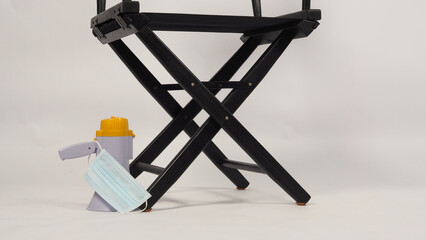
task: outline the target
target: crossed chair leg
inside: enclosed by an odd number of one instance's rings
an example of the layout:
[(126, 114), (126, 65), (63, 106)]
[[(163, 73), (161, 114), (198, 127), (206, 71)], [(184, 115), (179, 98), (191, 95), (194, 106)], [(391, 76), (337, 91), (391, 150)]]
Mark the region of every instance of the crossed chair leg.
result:
[[(137, 177), (145, 170), (159, 175), (147, 190), (152, 196), (148, 203), (147, 210), (151, 208), (179, 178), (192, 163), (199, 154), (203, 151), (215, 165), (221, 171), (240, 189), (246, 188), (249, 183), (237, 169), (249, 170), (266, 174), (293, 198), (299, 205), (303, 205), (309, 201), (310, 196), (295, 180), (250, 133), (234, 116), (235, 112), (259, 84), (296, 35), (296, 29), (286, 29), (281, 32), (259, 59), (242, 79), (221, 103), (215, 96), (219, 92), (221, 83), (226, 84), (253, 52), (261, 41), (255, 37), (248, 39), (243, 45), (214, 76), (209, 83), (216, 83), (216, 85), (203, 83), (186, 67), (148, 27), (144, 27), (136, 35), (140, 39), (178, 83), (193, 99), (183, 108), (179, 104), (121, 40), (116, 41), (109, 44), (116, 53), (138, 80), (169, 114), (174, 118), (166, 127), (130, 165), (131, 176)], [(240, 163), (229, 160), (217, 147), (211, 140), (222, 129), (228, 133), (235, 142), (252, 158), (257, 165)], [(150, 165), (159, 155), (176, 137), (182, 131), (186, 132), (191, 138), (178, 154), (164, 169)], [(203, 108), (210, 116), (200, 128), (193, 120)], [(220, 86), (214, 89), (210, 86)], [(146, 208), (143, 204), (140, 208)]]

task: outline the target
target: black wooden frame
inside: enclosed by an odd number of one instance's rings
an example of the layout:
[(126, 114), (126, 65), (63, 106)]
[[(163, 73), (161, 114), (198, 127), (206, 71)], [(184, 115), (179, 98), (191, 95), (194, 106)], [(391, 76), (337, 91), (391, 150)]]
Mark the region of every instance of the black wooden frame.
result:
[[(293, 39), (306, 37), (319, 25), (317, 21), (321, 18), (321, 10), (310, 10), (310, 1), (303, 1), (302, 11), (274, 18), (261, 17), (260, 1), (252, 0), (255, 17), (179, 14), (151, 13), (139, 13), (139, 2), (125, 1), (105, 11), (105, 0), (98, 0), (98, 15), (91, 20), (91, 26), (94, 34), (103, 44), (108, 44), (138, 80), (173, 119), (158, 135), (133, 161), (130, 166), (130, 173), (135, 178), (145, 171), (159, 175), (147, 190), (152, 194), (147, 206), (140, 207), (150, 209), (181, 176), (202, 151), (218, 169), (234, 183), (238, 189), (244, 189), (250, 184), (238, 170), (243, 170), (267, 174), (274, 181), (301, 206), (310, 201), (310, 196), (295, 180), (233, 115), (241, 105), (260, 83)], [(153, 30), (172, 31), (233, 32), (241, 32), (244, 43), (241, 47), (208, 82), (201, 82), (184, 64), (160, 39)], [(147, 68), (126, 45), (121, 39), (132, 34), (136, 35), (177, 82), (177, 84), (161, 84)], [(253, 159), (256, 164), (251, 164), (229, 160), (211, 140), (222, 129)], [(172, 161), (164, 168), (151, 164), (161, 153), (183, 130), (191, 138)], [(238, 83), (229, 81), (259, 45), (271, 43), (267, 49)], [(170, 90), (185, 90), (193, 99), (183, 108), (170, 94)], [(207, 111), (209, 118), (199, 127), (193, 120), (201, 110)], [(222, 102), (214, 96), (223, 88), (233, 89)]]

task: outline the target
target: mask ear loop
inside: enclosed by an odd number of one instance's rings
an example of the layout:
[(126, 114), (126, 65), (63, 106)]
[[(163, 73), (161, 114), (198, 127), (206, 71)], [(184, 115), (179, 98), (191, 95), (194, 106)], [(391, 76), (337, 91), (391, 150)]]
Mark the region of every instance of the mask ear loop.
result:
[(144, 212), (147, 208), (148, 204), (148, 200), (146, 201), (145, 202), (145, 208), (141, 210), (129, 212), (130, 213), (121, 213), (117, 212), (117, 213), (122, 214), (135, 214)]
[(145, 201), (145, 206), (143, 210), (139, 211), (141, 212), (144, 212), (147, 208), (148, 204), (148, 200)]
[[(103, 151), (103, 149), (98, 141), (95, 140), (94, 142), (96, 143), (101, 151)], [(88, 157), (88, 165), (90, 165), (90, 161), (89, 163), (90, 159), (90, 158), (92, 154), (89, 154)]]
[(97, 144), (101, 151), (103, 150), (103, 149), (99, 143), (99, 142), (95, 140), (94, 142), (97, 143)]

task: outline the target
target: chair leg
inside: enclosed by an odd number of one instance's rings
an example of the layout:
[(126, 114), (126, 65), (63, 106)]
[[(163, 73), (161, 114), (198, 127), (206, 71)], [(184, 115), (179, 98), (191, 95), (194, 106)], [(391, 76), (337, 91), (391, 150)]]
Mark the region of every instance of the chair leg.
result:
[[(168, 190), (181, 176), (193, 162), (197, 156), (201, 153), (203, 149), (211, 139), (215, 136), (218, 131), (210, 131), (210, 129), (220, 129), (220, 125), (213, 121), (202, 125), (190, 140), (176, 156), (167, 166), (163, 172), (156, 179), (150, 186), (147, 190), (153, 196), (149, 199), (147, 208), (151, 208)], [(146, 207), (143, 205), (140, 208), (142, 209)]]
[[(120, 40), (119, 40), (109, 44), (114, 51), (134, 75), (137, 79), (160, 104), (173, 118), (183, 111), (178, 102), (166, 91), (162, 91), (154, 87), (160, 85), (160, 83), (124, 43)], [(239, 171), (234, 169), (229, 169), (222, 166), (220, 162), (227, 158), (212, 142), (205, 149), (205, 153), (208, 157), (223, 173), (226, 176), (238, 187), (246, 187), (250, 184)], [(198, 129), (198, 125), (193, 121), (191, 121), (184, 130), (191, 136)], [(227, 68), (234, 66), (238, 59), (244, 59), (250, 52), (251, 48), (246, 47), (243, 55), (232, 61), (232, 64), (227, 65)], [(155, 156), (160, 151), (149, 148), (155, 153), (150, 153), (150, 156)], [(170, 139), (170, 135), (167, 134), (163, 137), (168, 140)], [(146, 163), (152, 163), (153, 159), (149, 158)], [(131, 171), (135, 168), (131, 166)], [(133, 172), (133, 176), (138, 174)], [(251, 44), (247, 44), (246, 46), (251, 46)]]
[[(229, 105), (225, 107), (209, 90), (205, 88), (197, 78), (167, 47), (148, 27), (144, 27), (136, 34), (166, 69), (175, 79), (191, 96), (215, 121), (209, 121), (207, 126), (214, 126), (213, 122), (220, 125), (237, 143), (265, 172), (272, 179), (295, 200), (301, 203), (309, 202), (310, 196), (296, 181), (272, 156), (250, 133), (233, 115), (231, 111), (234, 106), (239, 106), (248, 96), (252, 92), (234, 90), (227, 98)], [(244, 81), (255, 86), (260, 82), (295, 36), (296, 30), (290, 29), (282, 32), (257, 62), (258, 72), (252, 69), (245, 77), (242, 81)], [(234, 101), (230, 100), (237, 99)]]

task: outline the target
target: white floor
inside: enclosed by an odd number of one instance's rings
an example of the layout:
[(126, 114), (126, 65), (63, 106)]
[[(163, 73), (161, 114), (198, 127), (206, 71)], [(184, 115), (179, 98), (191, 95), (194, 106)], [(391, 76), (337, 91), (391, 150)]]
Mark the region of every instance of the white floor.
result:
[(329, 193), (323, 195), (315, 194), (310, 204), (304, 207), (296, 206), (292, 200), (277, 188), (266, 189), (252, 188), (242, 191), (229, 188), (174, 188), (161, 199), (151, 213), (135, 213), (127, 214), (91, 212), (84, 209), (90, 197), (89, 189), (68, 189), (51, 187), (39, 188), (3, 188), (0, 203), (0, 239), (133, 239), (192, 239), (349, 239), (426, 239), (426, 209), (424, 205), (426, 196), (426, 189), (395, 189), (383, 190), (361, 189), (357, 191)]

